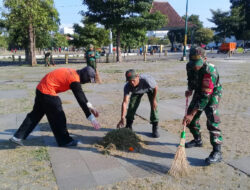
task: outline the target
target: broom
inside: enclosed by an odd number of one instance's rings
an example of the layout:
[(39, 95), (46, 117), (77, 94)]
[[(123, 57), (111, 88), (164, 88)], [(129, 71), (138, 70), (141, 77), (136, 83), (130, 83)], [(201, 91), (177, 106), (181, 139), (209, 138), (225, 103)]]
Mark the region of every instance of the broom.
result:
[(96, 67), (96, 73), (95, 77), (96, 79), (96, 83), (101, 84), (102, 82), (99, 72)]
[[(183, 130), (181, 134), (181, 138), (180, 143), (177, 149), (172, 165), (169, 171), (167, 172), (172, 176), (176, 177), (180, 176), (184, 176), (188, 174), (189, 167), (189, 163), (187, 161), (185, 149), (185, 145), (186, 123), (183, 127)], [(185, 115), (187, 115), (188, 100), (188, 96), (186, 99), (186, 104)]]

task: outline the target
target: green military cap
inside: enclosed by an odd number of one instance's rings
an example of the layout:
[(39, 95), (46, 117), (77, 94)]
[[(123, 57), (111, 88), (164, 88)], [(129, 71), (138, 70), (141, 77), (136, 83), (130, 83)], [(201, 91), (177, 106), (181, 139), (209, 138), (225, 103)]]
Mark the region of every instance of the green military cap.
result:
[(204, 49), (200, 47), (192, 47), (190, 50), (189, 56), (189, 60), (194, 63), (195, 66), (202, 66), (203, 64), (203, 62), (202, 57), (203, 59), (206, 55), (206, 53)]
[(126, 81), (129, 81), (135, 79), (136, 75), (137, 75), (134, 69), (131, 69), (127, 70), (125, 74), (126, 78)]

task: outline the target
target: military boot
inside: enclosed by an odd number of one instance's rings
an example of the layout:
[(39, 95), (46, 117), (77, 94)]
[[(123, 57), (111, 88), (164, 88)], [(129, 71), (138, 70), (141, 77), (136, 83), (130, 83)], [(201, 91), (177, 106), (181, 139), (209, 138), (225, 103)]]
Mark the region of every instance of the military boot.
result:
[(201, 134), (197, 135), (194, 135), (194, 139), (189, 142), (185, 143), (185, 147), (187, 148), (198, 147), (202, 147), (203, 143), (201, 139)]
[(131, 129), (132, 131), (132, 128), (133, 120), (128, 120), (127, 119), (125, 128)]
[(157, 138), (161, 137), (160, 136), (159, 131), (158, 133), (159, 125), (158, 127), (158, 122), (153, 122), (152, 125), (152, 137)]
[(205, 159), (205, 161), (207, 164), (211, 164), (219, 162), (221, 162), (222, 158), (221, 145), (217, 144), (218, 145), (213, 145), (213, 150), (210, 154), (208, 158)]

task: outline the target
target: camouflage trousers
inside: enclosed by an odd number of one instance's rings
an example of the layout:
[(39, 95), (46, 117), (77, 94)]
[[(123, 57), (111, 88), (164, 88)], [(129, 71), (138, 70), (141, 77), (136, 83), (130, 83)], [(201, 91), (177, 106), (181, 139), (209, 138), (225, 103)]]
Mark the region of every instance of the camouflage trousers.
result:
[[(134, 117), (138, 107), (141, 101), (143, 94), (134, 94), (132, 93), (131, 95), (129, 104), (127, 112), (126, 119), (132, 121), (134, 120)], [(153, 92), (149, 92), (147, 93), (151, 108), (150, 117), (150, 118), (151, 123), (158, 122), (159, 120), (159, 116), (158, 109), (157, 107), (154, 111), (153, 106)], [(158, 98), (156, 95), (156, 100), (158, 103)]]
[[(220, 121), (219, 113), (218, 109), (220, 100), (221, 98), (221, 94), (217, 95), (215, 95), (211, 96), (209, 101), (207, 105), (204, 110), (205, 113), (207, 118), (207, 129), (209, 130), (210, 136), (210, 142), (212, 145), (221, 144), (223, 140), (221, 131), (219, 127)], [(187, 126), (190, 130), (194, 137), (196, 137), (200, 135), (200, 122), (199, 124), (200, 117), (203, 111), (198, 111), (189, 125)], [(195, 93), (191, 102), (188, 108), (188, 113), (190, 113), (196, 106), (200, 98), (198, 94), (196, 93)]]
[(93, 68), (95, 71), (96, 69), (96, 61), (94, 60), (87, 60), (87, 66), (89, 66)]

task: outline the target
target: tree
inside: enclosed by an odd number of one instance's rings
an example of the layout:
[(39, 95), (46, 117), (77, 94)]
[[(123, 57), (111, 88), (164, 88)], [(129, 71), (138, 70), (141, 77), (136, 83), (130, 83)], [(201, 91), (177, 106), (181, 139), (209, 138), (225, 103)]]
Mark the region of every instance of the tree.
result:
[(36, 39), (41, 41), (37, 44), (43, 45), (42, 41), (48, 38), (49, 33), (52, 31), (57, 31), (59, 22), (58, 13), (54, 6), (54, 0), (4, 0), (4, 5), (8, 12), (3, 13), (3, 16), (6, 20), (6, 27), (9, 33), (10, 39), (11, 42), (24, 48), (25, 48), (26, 59), (30, 65), (34, 66), (37, 62), (36, 61), (35, 53), (36, 43)]
[(230, 0), (230, 1), (232, 4), (231, 9), (238, 8), (240, 9), (240, 16), (243, 17), (244, 22), (242, 23), (244, 26), (244, 28), (242, 29), (250, 30), (250, 1), (248, 0)]
[(82, 22), (84, 26), (83, 27), (77, 24), (73, 25), (75, 33), (73, 36), (73, 40), (70, 43), (77, 47), (85, 47), (90, 44), (92, 44), (97, 47), (100, 47), (105, 46), (109, 44), (109, 31), (103, 28), (98, 28), (95, 23), (92, 23), (88, 20), (90, 19), (85, 18), (85, 20), (82, 20)]
[(213, 39), (214, 32), (210, 29), (208, 28), (202, 28), (198, 29), (195, 33), (195, 43), (198, 44), (206, 44), (212, 41)]
[[(199, 19), (199, 15), (193, 15), (193, 14), (188, 17), (188, 23), (193, 25), (191, 26), (193, 27), (188, 27), (187, 38), (187, 43), (197, 43), (194, 38), (195, 35), (196, 37), (196, 31), (201, 30), (199, 29), (203, 28), (203, 24)], [(181, 17), (185, 20), (186, 16), (185, 14), (184, 16)], [(184, 38), (184, 37), (183, 35), (183, 40)], [(183, 33), (184, 34), (184, 30)]]
[(179, 29), (177, 30), (170, 30), (167, 35), (170, 41), (171, 45), (171, 51), (173, 51), (175, 47), (174, 48), (174, 44), (175, 42), (179, 43), (183, 43), (184, 35), (184, 29)]
[(68, 41), (66, 36), (62, 34), (58, 33), (56, 33), (53, 35), (51, 48), (54, 47), (58, 47), (56, 48), (63, 47), (68, 47)]
[(154, 36), (148, 38), (148, 44), (151, 45), (155, 45), (159, 44), (160, 39), (156, 37), (152, 37)]
[(231, 11), (231, 15), (233, 23), (233, 28), (234, 34), (237, 39), (249, 40), (250, 38), (250, 1), (248, 0), (230, 0), (231, 4), (232, 2)]
[(166, 17), (159, 12), (152, 14), (149, 12), (152, 6), (152, 0), (94, 0), (96, 1), (90, 0), (84, 0), (83, 3), (89, 7), (87, 12), (82, 11), (83, 15), (88, 17), (91, 21), (99, 23), (105, 26), (106, 29), (112, 29), (112, 31), (116, 31), (116, 41), (117, 49), (116, 47), (117, 55), (117, 61), (119, 62), (121, 61), (120, 50), (121, 43), (120, 41), (122, 33), (128, 33), (132, 30), (136, 29), (153, 30), (161, 28), (166, 22)]
[[(146, 38), (146, 30), (142, 29), (143, 30), (138, 29), (134, 29), (129, 32), (125, 32), (121, 33), (121, 47), (125, 49), (125, 52), (130, 52), (131, 48), (136, 48), (141, 47), (145, 44)], [(116, 35), (114, 35), (114, 38), (116, 38)], [(113, 43), (116, 45), (116, 42)], [(116, 34), (116, 32), (113, 33)]]
[(230, 17), (230, 13), (231, 12), (227, 11), (224, 12), (219, 9), (217, 10), (210, 10), (212, 14), (213, 15), (211, 19), (208, 19), (208, 20), (216, 25), (216, 27), (212, 27), (213, 30), (217, 32), (217, 34), (216, 35), (222, 38), (224, 38), (224, 42), (226, 37), (230, 37), (233, 33), (233, 28), (231, 22), (232, 24), (232, 18)]
[(4, 30), (5, 24), (4, 26), (4, 21), (0, 19), (0, 48), (7, 48), (7, 38), (4, 34)]

